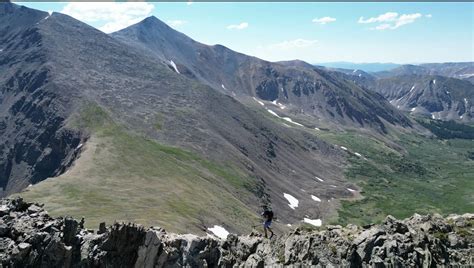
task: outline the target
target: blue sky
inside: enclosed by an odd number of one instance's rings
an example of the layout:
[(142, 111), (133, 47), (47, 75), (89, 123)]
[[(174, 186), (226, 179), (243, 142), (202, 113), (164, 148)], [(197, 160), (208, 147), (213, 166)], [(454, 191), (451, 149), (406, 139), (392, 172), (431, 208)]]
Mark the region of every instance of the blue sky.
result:
[(194, 39), (205, 44), (222, 44), (234, 50), (272, 61), (298, 59), (313, 63), (341, 61), (360, 62), (384, 62), (407, 63), (460, 61), (474, 61), (474, 3), (227, 3), (122, 3), (37, 3), (19, 3), (36, 9), (66, 13), (106, 32), (111, 32), (135, 23), (148, 16), (153, 15)]

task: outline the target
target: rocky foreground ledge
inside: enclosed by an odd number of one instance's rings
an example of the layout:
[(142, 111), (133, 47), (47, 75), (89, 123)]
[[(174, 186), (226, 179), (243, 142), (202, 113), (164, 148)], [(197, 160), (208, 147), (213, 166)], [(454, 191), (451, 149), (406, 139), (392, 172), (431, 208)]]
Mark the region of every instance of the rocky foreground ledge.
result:
[(415, 215), (410, 218), (401, 221), (389, 216), (382, 224), (363, 227), (349, 225), (345, 227), (337, 226), (327, 226), (318, 230), (307, 230), (297, 229), (274, 240), (265, 239), (258, 235), (239, 236), (229, 235), (226, 241), (211, 237), (200, 237), (188, 234), (184, 235), (171, 234), (160, 228), (145, 228), (131, 224), (115, 224), (109, 227), (101, 226), (97, 232), (84, 229), (83, 223), (70, 218), (51, 218), (39, 204), (26, 203), (20, 198), (10, 200), (6, 199), (0, 200), (0, 259), (2, 267), (180, 267), (184, 266), (197, 267), (231, 267), (236, 266), (255, 267), (293, 265), (298, 266), (335, 266), (339, 267), (396, 266), (431, 267), (445, 265), (474, 265), (474, 214), (457, 215), (444, 218), (438, 215), (430, 216)]

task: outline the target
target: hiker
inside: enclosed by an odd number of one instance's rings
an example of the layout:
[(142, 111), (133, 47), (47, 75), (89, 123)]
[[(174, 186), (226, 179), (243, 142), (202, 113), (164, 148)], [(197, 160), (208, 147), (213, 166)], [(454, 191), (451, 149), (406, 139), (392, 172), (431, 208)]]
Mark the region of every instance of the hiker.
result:
[(273, 219), (274, 214), (270, 209), (266, 208), (264, 208), (264, 213), (263, 211), (262, 215), (265, 220), (263, 223), (264, 231), (265, 238), (267, 238), (267, 230), (271, 233), (270, 238), (271, 239), (274, 235), (274, 234), (271, 228), (271, 224)]

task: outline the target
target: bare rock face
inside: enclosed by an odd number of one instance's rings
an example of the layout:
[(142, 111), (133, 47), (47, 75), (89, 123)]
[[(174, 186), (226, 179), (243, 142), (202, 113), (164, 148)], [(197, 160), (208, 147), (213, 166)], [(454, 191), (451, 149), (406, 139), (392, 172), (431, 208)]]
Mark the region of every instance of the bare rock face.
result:
[(282, 265), (364, 267), (404, 267), (408, 266), (427, 267), (454, 265), (472, 265), (474, 261), (474, 237), (473, 232), (474, 214), (454, 215), (444, 218), (439, 215), (416, 215), (404, 220), (398, 220), (389, 215), (382, 224), (365, 228), (352, 225), (344, 226), (327, 226), (319, 230), (309, 231), (298, 228), (287, 234), (272, 240), (265, 239), (258, 234), (252, 234), (245, 236), (229, 235), (226, 240), (220, 240), (211, 236), (201, 237), (190, 234), (181, 235), (168, 233), (164, 229), (153, 227), (146, 229), (141, 226), (132, 224), (115, 224), (106, 228), (104, 233), (98, 234), (93, 231), (83, 229), (83, 223), (70, 218), (52, 218), (43, 210), (41, 205), (24, 202), (21, 198), (0, 200), (0, 262), (3, 267), (196, 267), (258, 267)]

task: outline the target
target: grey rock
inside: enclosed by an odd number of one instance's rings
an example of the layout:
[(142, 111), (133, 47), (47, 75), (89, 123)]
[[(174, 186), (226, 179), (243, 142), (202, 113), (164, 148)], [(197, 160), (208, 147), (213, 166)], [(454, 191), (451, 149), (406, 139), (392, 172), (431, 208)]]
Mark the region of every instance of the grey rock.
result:
[[(225, 241), (188, 234), (181, 235), (169, 233), (159, 228), (146, 229), (141, 226), (132, 224), (116, 224), (105, 228), (107, 232), (96, 234), (82, 228), (78, 222), (71, 218), (51, 218), (40, 209), (38, 218), (31, 217), (24, 203), (3, 199), (0, 204), (9, 206), (18, 215), (14, 217), (3, 217), (0, 227), (11, 228), (11, 232), (5, 232), (8, 237), (0, 236), (0, 263), (6, 267), (26, 267), (30, 266), (49, 267), (277, 267), (285, 265), (296, 267), (405, 267), (466, 266), (472, 264), (474, 249), (473, 240), (472, 230), (456, 226), (456, 222), (468, 222), (472, 219), (456, 215), (456, 221), (436, 216), (424, 216), (416, 215), (403, 221), (390, 217), (380, 225), (374, 225), (365, 230), (356, 226), (340, 227), (331, 227), (315, 231), (306, 231), (299, 229), (270, 240), (255, 235), (241, 236), (230, 234)], [(38, 220), (44, 222), (44, 227), (39, 227)]]

